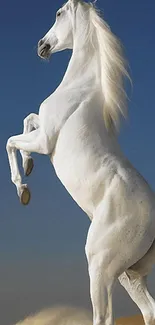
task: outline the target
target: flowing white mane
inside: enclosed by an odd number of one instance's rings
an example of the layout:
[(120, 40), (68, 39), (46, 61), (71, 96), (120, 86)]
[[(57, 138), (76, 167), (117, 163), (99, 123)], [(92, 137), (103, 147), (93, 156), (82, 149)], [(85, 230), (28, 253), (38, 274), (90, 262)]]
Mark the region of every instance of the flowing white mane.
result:
[(124, 58), (121, 44), (117, 37), (111, 32), (110, 28), (106, 22), (102, 19), (97, 11), (92, 4), (89, 4), (90, 16), (90, 28), (92, 33), (95, 27), (97, 37), (101, 63), (101, 84), (104, 100), (104, 107), (103, 111), (105, 124), (108, 130), (116, 131), (119, 129), (120, 119), (121, 115), (125, 118), (127, 114), (126, 103), (126, 94), (124, 88), (124, 77), (130, 78), (128, 73), (126, 69), (126, 62)]

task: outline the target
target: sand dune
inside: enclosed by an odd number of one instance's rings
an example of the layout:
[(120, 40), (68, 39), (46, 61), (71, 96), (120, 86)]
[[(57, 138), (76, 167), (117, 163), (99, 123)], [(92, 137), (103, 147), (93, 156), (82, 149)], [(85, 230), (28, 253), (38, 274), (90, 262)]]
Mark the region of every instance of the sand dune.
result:
[[(90, 311), (69, 307), (53, 307), (55, 308), (50, 308), (30, 316), (24, 320), (17, 323), (14, 325), (92, 325), (92, 316), (90, 312)], [(116, 325), (143, 325), (144, 323), (141, 316), (133, 316), (129, 317), (125, 317), (121, 318), (116, 321)]]
[(142, 316), (138, 315), (134, 316), (128, 317), (125, 317), (121, 318), (116, 321), (116, 324), (119, 325), (143, 325), (144, 323)]
[(92, 325), (92, 317), (90, 311), (69, 307), (57, 307), (53, 308), (50, 308), (42, 311), (34, 315), (30, 316), (24, 320), (17, 323), (14, 325)]

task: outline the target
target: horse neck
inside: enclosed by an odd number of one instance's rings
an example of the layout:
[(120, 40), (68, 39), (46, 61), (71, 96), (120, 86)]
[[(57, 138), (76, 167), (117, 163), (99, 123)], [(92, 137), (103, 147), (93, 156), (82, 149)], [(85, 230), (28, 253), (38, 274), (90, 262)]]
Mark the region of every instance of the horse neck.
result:
[[(66, 72), (62, 82), (64, 86), (64, 84), (70, 84), (70, 83), (74, 84), (78, 82), (81, 86), (89, 84), (93, 81), (93, 87), (98, 86), (99, 88), (100, 80), (100, 60), (97, 46), (98, 46), (96, 37), (95, 32), (91, 40), (87, 36), (82, 38), (81, 36), (82, 34), (82, 30), (78, 30), (78, 31), (79, 32), (74, 35), (74, 44), (73, 49), (72, 56), (70, 61)], [(83, 33), (87, 33), (84, 30)]]
[[(98, 42), (96, 32), (95, 30), (91, 36), (91, 39), (86, 38), (86, 42), (81, 42), (80, 37), (81, 33), (75, 34), (74, 45), (72, 55), (67, 69), (61, 84), (59, 85), (61, 86), (74, 89), (79, 89), (92, 94), (93, 90), (101, 93), (101, 97), (103, 96), (101, 82), (101, 61)], [(103, 132), (105, 133), (104, 138), (110, 141), (111, 145), (117, 153), (121, 156), (122, 154), (116, 137), (112, 134), (108, 134), (104, 124), (103, 127)]]

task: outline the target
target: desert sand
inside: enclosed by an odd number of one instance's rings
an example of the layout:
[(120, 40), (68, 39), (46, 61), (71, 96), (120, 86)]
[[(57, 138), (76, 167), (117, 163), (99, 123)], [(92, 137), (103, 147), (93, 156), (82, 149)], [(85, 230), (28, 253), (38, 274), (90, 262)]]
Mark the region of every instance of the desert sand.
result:
[(138, 315), (134, 316), (128, 317), (125, 317), (121, 318), (116, 321), (116, 324), (119, 325), (144, 325), (144, 322), (142, 316)]
[[(17, 323), (14, 325), (92, 325), (92, 316), (90, 311), (76, 308), (68, 307), (54, 307), (42, 311), (28, 317), (24, 320)], [(116, 325), (144, 325), (143, 321), (142, 316), (138, 315), (137, 316), (123, 317), (116, 320)]]

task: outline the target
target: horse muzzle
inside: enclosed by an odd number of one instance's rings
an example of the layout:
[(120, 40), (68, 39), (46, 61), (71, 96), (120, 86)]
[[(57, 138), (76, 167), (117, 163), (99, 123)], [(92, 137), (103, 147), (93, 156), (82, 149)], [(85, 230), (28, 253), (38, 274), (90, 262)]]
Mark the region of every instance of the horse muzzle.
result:
[(38, 55), (42, 58), (46, 59), (49, 58), (49, 57), (51, 53), (51, 47), (49, 43), (46, 43), (42, 41), (44, 40), (40, 40), (38, 43)]

